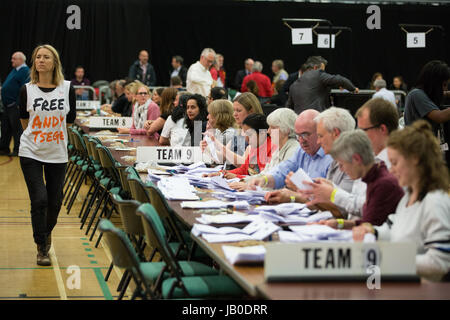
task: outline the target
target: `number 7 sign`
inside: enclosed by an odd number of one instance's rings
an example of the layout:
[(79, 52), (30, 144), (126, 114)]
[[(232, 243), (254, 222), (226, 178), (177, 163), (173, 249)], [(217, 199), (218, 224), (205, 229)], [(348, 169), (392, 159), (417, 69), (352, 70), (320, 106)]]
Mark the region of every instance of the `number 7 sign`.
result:
[(313, 44), (312, 29), (310, 28), (296, 28), (291, 30), (292, 34), (292, 43), (293, 45), (302, 44), (300, 45), (307, 44)]

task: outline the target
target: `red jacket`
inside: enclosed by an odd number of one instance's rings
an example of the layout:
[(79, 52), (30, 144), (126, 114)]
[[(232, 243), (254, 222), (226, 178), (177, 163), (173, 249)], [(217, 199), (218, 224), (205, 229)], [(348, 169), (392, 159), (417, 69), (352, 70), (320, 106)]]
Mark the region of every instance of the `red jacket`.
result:
[(219, 76), (221, 80), (223, 85), (225, 86), (225, 82), (226, 74), (224, 69), (217, 70), (215, 67), (211, 67), (210, 72), (212, 77), (216, 82)]
[(262, 97), (271, 97), (273, 94), (273, 92), (270, 78), (260, 72), (255, 71), (249, 75), (245, 76), (242, 83), (241, 92), (247, 92), (247, 82), (251, 80), (255, 81), (258, 87), (259, 91), (259, 96)]
[[(265, 166), (270, 162), (272, 155), (272, 145), (270, 136), (268, 136), (264, 144), (255, 149), (252, 148), (249, 153), (249, 154), (245, 160), (244, 164), (237, 168), (229, 171), (228, 172), (236, 174), (239, 178), (243, 178), (243, 176), (250, 175), (249, 171), (249, 167), (251, 169), (255, 169), (257, 163), (259, 169), (259, 173), (264, 170)], [(256, 164), (254, 162), (256, 157)]]

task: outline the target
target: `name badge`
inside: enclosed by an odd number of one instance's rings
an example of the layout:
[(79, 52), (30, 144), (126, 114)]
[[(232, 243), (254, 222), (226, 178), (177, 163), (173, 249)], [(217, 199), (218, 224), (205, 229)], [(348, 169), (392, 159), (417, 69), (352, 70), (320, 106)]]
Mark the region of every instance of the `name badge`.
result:
[(202, 152), (200, 147), (165, 147), (153, 146), (151, 147), (137, 147), (137, 151), (136, 156), (137, 162), (146, 162), (169, 163), (193, 163), (197, 162), (202, 161)]
[(92, 128), (120, 128), (118, 127), (130, 128), (132, 125), (132, 118), (130, 117), (89, 117), (89, 127)]
[(307, 281), (338, 280), (365, 280), (368, 276), (368, 271), (375, 266), (379, 268), (381, 277), (385, 279), (417, 280), (415, 261), (416, 253), (416, 246), (412, 243), (401, 243), (378, 242), (374, 243), (267, 243), (266, 250), (264, 273), (267, 281), (303, 280)]
[(96, 100), (77, 100), (76, 103), (76, 110), (90, 110), (95, 109), (100, 107), (100, 101)]

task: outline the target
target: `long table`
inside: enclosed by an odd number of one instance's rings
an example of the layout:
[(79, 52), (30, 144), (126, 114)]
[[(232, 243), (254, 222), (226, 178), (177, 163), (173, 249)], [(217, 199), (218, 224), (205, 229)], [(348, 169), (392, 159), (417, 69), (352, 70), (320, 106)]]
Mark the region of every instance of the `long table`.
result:
[[(300, 300), (341, 299), (348, 300), (357, 299), (367, 300), (380, 299), (385, 300), (408, 299), (414, 300), (431, 299), (441, 299), (450, 300), (450, 283), (434, 283), (423, 280), (419, 283), (393, 282), (382, 282), (380, 290), (369, 290), (364, 282), (266, 282), (264, 278), (264, 265), (231, 265), (225, 257), (222, 249), (222, 245), (233, 245), (233, 243), (209, 243), (200, 236), (191, 235), (194, 241), (214, 260), (220, 265), (221, 269), (231, 277), (252, 297), (267, 299)], [(179, 201), (168, 201), (180, 220), (190, 227), (196, 222), (196, 218), (202, 214), (192, 209), (182, 209)], [(127, 146), (133, 147), (144, 146), (154, 146), (159, 145), (157, 141), (146, 136), (140, 135), (122, 135), (121, 139), (128, 140)], [(131, 151), (118, 151), (111, 149), (114, 158), (124, 165), (133, 165), (121, 159), (125, 155), (133, 155)], [(198, 196), (205, 200), (210, 197), (209, 192), (203, 190)], [(86, 127), (81, 126), (84, 132), (90, 134), (94, 133)], [(142, 174), (142, 178), (146, 178), (146, 174)]]

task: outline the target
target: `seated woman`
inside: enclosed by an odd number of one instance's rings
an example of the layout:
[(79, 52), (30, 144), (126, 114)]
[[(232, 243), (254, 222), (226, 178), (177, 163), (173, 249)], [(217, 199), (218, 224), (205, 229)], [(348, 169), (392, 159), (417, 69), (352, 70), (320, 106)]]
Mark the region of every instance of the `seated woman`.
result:
[(161, 104), (161, 96), (164, 89), (165, 88), (161, 87), (159, 88), (155, 88), (152, 93), (151, 97), (152, 101), (158, 105), (159, 107)]
[(144, 123), (149, 120), (153, 120), (157, 119), (160, 115), (159, 107), (150, 99), (150, 95), (149, 88), (144, 85), (140, 85), (137, 90), (135, 97), (136, 102), (133, 106), (132, 115), (132, 124), (131, 128), (118, 128), (118, 133), (129, 133), (134, 135), (141, 134), (146, 134), (146, 131), (144, 127)]
[(407, 188), (405, 195), (400, 201), (394, 214), (388, 216), (387, 221), (379, 227), (374, 227), (368, 223), (364, 223), (360, 226), (353, 228), (353, 237), (355, 241), (363, 241), (365, 233), (373, 233), (379, 240), (397, 242), (414, 242), (417, 248), (416, 267), (418, 275), (433, 280), (449, 280), (450, 264), (449, 242), (450, 236), (450, 216), (449, 173), (442, 156), (438, 141), (432, 132), (430, 124), (422, 119), (401, 130), (394, 131), (390, 136), (387, 144), (389, 160), (392, 162), (391, 171), (397, 178), (400, 185)]
[(216, 148), (219, 159), (224, 159), (234, 167), (238, 167), (244, 163), (248, 155), (248, 145), (241, 129), (243, 120), (249, 115), (254, 113), (263, 115), (263, 113), (261, 105), (257, 97), (253, 94), (249, 92), (245, 92), (234, 98), (233, 105), (233, 116), (236, 122), (238, 129), (233, 139), (225, 145), (218, 141), (217, 141), (213, 135), (211, 138), (215, 143)]
[(259, 174), (255, 176), (251, 176), (244, 182), (235, 182), (230, 184), (230, 187), (241, 191), (250, 188), (247, 183), (252, 179), (268, 173), (281, 162), (291, 157), (300, 146), (296, 137), (294, 125), (298, 115), (291, 109), (287, 108), (280, 108), (270, 113), (267, 119), (267, 124), (270, 126), (268, 132), (271, 138), (271, 142), (276, 148), (272, 155), (271, 160)]
[[(255, 175), (260, 173), (270, 161), (272, 156), (273, 146), (271, 142), (271, 137), (267, 133), (268, 127), (265, 116), (260, 114), (251, 114), (245, 118), (242, 124), (242, 128), (246, 139), (250, 149), (248, 155), (245, 160), (244, 164), (237, 168), (229, 171), (224, 171), (224, 176), (226, 179), (239, 178), (243, 178), (247, 176)], [(211, 176), (220, 175), (222, 172), (217, 172), (208, 175)]]
[(176, 122), (172, 121), (172, 117), (168, 118), (165, 124), (160, 137), (159, 142), (161, 145), (182, 146), (198, 146), (202, 137), (202, 133), (206, 130), (207, 120), (207, 110), (206, 99), (202, 96), (198, 94), (193, 94), (188, 99), (184, 116)]
[(160, 115), (157, 119), (148, 121), (143, 125), (147, 132), (147, 135), (151, 136), (156, 133), (161, 134), (162, 130), (167, 119), (172, 113), (176, 105), (175, 104), (177, 100), (178, 92), (175, 88), (165, 88), (161, 94)]
[[(227, 100), (223, 99), (219, 99), (211, 102), (208, 106), (208, 120), (207, 129), (205, 135), (212, 137), (223, 145), (227, 145), (231, 141), (235, 135), (235, 120), (233, 116), (233, 106), (231, 102)], [(200, 144), (203, 152), (207, 148), (207, 144), (206, 140), (202, 140)], [(218, 158), (222, 164), (224, 162), (223, 159)], [(208, 153), (210, 150), (208, 147)]]
[[(343, 132), (333, 144), (330, 154), (338, 163), (340, 168), (353, 180), (361, 179), (366, 185), (365, 201), (362, 210), (362, 216), (351, 220), (337, 219), (326, 220), (318, 222), (334, 228), (345, 229), (350, 229), (362, 223), (368, 222), (374, 225), (382, 225), (386, 220), (389, 214), (395, 212), (398, 204), (404, 193), (403, 189), (399, 185), (397, 179), (389, 172), (383, 161), (376, 163), (370, 141), (366, 133), (362, 130), (361, 129)], [(314, 190), (301, 190), (304, 195), (315, 195)], [(335, 197), (337, 190), (331, 193), (331, 198)], [(313, 187), (316, 185), (307, 183)], [(330, 205), (334, 203), (333, 199)]]

